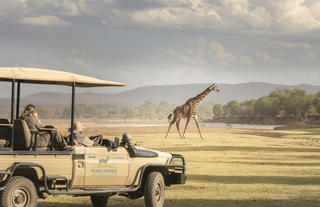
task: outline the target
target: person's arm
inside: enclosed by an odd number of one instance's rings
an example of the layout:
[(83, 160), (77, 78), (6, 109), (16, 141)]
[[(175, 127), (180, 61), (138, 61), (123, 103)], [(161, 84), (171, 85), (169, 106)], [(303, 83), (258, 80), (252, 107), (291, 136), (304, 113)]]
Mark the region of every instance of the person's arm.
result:
[(32, 116), (32, 117), (34, 121), (34, 125), (39, 131), (41, 127), (42, 129), (44, 127), (41, 122), (39, 118), (38, 117), (37, 112), (35, 112)]

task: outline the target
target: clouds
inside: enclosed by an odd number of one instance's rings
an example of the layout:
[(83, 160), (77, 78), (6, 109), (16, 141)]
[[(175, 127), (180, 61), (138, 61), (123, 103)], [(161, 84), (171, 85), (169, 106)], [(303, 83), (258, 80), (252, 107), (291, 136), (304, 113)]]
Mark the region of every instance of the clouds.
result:
[(203, 9), (193, 5), (190, 5), (190, 7), (169, 7), (153, 9), (149, 9), (145, 11), (137, 11), (132, 14), (131, 17), (133, 21), (139, 24), (144, 25), (155, 27), (169, 27), (178, 29), (189, 28), (217, 28), (222, 23), (220, 16), (216, 13), (214, 9)]
[[(314, 30), (319, 30), (320, 26), (320, 21), (319, 16), (315, 14), (315, 8), (312, 12), (313, 5), (304, 4), (307, 2), (304, 0), (284, 0), (282, 1), (272, 1), (269, 3), (270, 9), (273, 13), (274, 17), (274, 22), (276, 30), (291, 32), (300, 32)], [(314, 3), (317, 1), (313, 1)]]
[[(275, 76), (279, 82), (296, 83), (309, 82), (311, 76), (306, 74), (315, 74), (319, 69), (320, 39), (318, 34), (320, 29), (320, 2), (315, 0), (216, 0), (212, 1), (206, 0), (2, 0), (0, 7), (0, 27), (6, 29), (0, 30), (0, 45), (5, 53), (0, 61), (0, 65), (38, 65), (49, 68), (59, 68), (72, 72), (88, 73), (98, 77), (132, 83), (133, 85), (185, 83), (210, 81), (213, 77), (219, 82), (273, 81)], [(290, 80), (283, 78), (287, 73), (291, 73)], [(319, 79), (312, 78), (314, 85)], [(301, 76), (302, 69), (306, 75)]]
[(309, 43), (299, 42), (295, 42), (279, 41), (274, 41), (269, 44), (273, 47), (279, 48), (292, 49), (302, 49), (307, 50), (312, 48), (310, 44)]
[(283, 62), (279, 59), (271, 56), (271, 55), (264, 51), (256, 51), (256, 55), (258, 59), (265, 63), (280, 63)]
[(179, 52), (173, 49), (168, 49), (167, 52), (169, 56), (173, 57), (175, 62), (179, 62), (182, 65), (187, 65), (191, 64), (198, 67), (200, 66), (205, 67), (211, 65), (217, 65), (225, 67), (230, 67), (234, 65), (241, 64), (246, 66), (254, 64), (250, 57), (241, 56), (237, 56), (227, 51), (222, 43), (216, 41), (212, 41), (201, 38), (197, 41), (195, 41), (190, 48), (185, 48), (185, 50)]
[(89, 69), (90, 68), (90, 64), (85, 60), (86, 56), (87, 55), (83, 52), (78, 50), (72, 50), (72, 56), (68, 57), (68, 62), (78, 67)]
[(165, 27), (175, 29), (189, 29), (240, 30), (243, 32), (286, 32), (303, 33), (320, 29), (320, 2), (313, 0), (266, 0), (262, 1), (244, 0), (220, 0), (216, 1), (198, 0), (156, 0), (152, 1), (146, 0), (139, 0), (135, 3), (130, 0), (117, 0), (119, 1), (107, 0), (102, 1), (96, 0), (87, 1), (83, 0), (4, 0), (0, 7), (0, 16), (15, 16), (13, 20), (22, 24), (49, 25), (55, 26), (62, 25), (79, 23), (76, 18), (69, 17), (89, 17), (95, 19), (99, 22), (104, 24), (121, 25), (130, 25), (134, 24), (149, 27)]
[(39, 16), (37, 17), (25, 17), (20, 20), (20, 23), (25, 24), (35, 25), (42, 26), (66, 26), (71, 24), (55, 16)]
[(224, 65), (227, 65), (236, 60), (236, 59), (231, 53), (227, 52), (225, 52), (224, 48), (220, 43), (213, 41), (214, 42), (210, 42), (209, 47), (210, 50), (213, 54), (216, 59)]
[(231, 30), (238, 29), (248, 32), (256, 31), (257, 32), (296, 32), (300, 33), (320, 29), (320, 17), (319, 19), (320, 8), (319, 4), (314, 0), (312, 4), (308, 4), (303, 0), (284, 0), (280, 1), (276, 0), (261, 1), (257, 4), (255, 1), (243, 0), (223, 0), (211, 2), (202, 0), (196, 1), (174, 1), (170, 3), (167, 1), (161, 1), (164, 6), (161, 8), (153, 8), (139, 11), (135, 11), (132, 15), (132, 21), (153, 27), (189, 28), (198, 29), (227, 29)]

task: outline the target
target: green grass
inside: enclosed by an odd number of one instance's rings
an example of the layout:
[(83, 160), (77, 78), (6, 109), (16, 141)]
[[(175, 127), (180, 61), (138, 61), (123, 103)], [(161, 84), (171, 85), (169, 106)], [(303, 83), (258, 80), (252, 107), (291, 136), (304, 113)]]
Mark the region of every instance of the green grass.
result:
[[(192, 207), (196, 206), (207, 207), (233, 206), (238, 207), (256, 206), (269, 207), (283, 207), (320, 206), (320, 133), (320, 129), (279, 131), (269, 130), (237, 129), (202, 127), (205, 140), (201, 140), (195, 128), (189, 128), (186, 139), (179, 139), (174, 128), (168, 138), (164, 139), (165, 127), (147, 127), (143, 128), (91, 128), (87, 130), (88, 134), (102, 133), (108, 137), (120, 136), (122, 132), (130, 132), (135, 142), (144, 147), (181, 154), (185, 156), (187, 163), (187, 184), (174, 186), (166, 188), (166, 197), (165, 206), (174, 207)], [(64, 196), (50, 197), (46, 200), (40, 200), (39, 207), (50, 207), (57, 206), (55, 202), (59, 202), (60, 207), (87, 207), (91, 205), (87, 197), (76, 198)], [(125, 207), (144, 206), (143, 199), (131, 200), (119, 197), (111, 197), (109, 206), (121, 206)]]

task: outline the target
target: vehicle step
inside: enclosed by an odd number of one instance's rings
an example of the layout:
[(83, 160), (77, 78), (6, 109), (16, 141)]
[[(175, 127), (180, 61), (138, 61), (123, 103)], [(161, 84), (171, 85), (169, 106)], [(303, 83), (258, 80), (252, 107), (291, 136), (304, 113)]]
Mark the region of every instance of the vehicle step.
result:
[(82, 190), (91, 192), (89, 191), (92, 191), (98, 192), (99, 191), (106, 191), (106, 189), (110, 191), (120, 191), (118, 190), (123, 191), (134, 189), (132, 188), (83, 188)]
[[(54, 185), (56, 189), (59, 187), (60, 187), (60, 190), (64, 190), (63, 189), (67, 191), (69, 191), (68, 180), (65, 176), (55, 175), (47, 175), (46, 178), (48, 180), (50, 180), (54, 182)], [(59, 184), (57, 185), (55, 181), (58, 181), (56, 180), (61, 180), (65, 181), (65, 187), (61, 187), (63, 186)]]

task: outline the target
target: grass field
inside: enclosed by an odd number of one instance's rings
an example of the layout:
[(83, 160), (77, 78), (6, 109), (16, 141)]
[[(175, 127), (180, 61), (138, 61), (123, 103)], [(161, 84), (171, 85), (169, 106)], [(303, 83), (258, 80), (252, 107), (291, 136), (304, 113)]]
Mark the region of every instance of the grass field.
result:
[[(132, 135), (134, 142), (141, 146), (168, 152), (180, 153), (185, 156), (187, 163), (187, 181), (186, 185), (173, 186), (166, 189), (166, 196), (165, 207), (193, 207), (197, 206), (206, 207), (242, 206), (283, 207), (303, 207), (320, 206), (320, 129), (282, 131), (249, 129), (238, 129), (211, 127), (202, 127), (205, 140), (201, 141), (195, 128), (190, 128), (186, 135), (186, 139), (179, 139), (175, 129), (165, 140), (164, 136), (166, 127), (120, 128), (113, 128), (101, 127), (87, 129), (86, 134), (93, 134), (102, 133), (108, 138), (119, 136), (124, 132), (128, 132)], [(39, 201), (39, 207), (51, 207), (55, 206), (66, 207), (91, 207), (88, 197), (75, 198), (64, 196), (52, 197)], [(144, 206), (143, 199), (131, 200), (119, 197), (112, 197), (108, 206), (125, 207)], [(55, 202), (59, 202), (58, 206)]]

